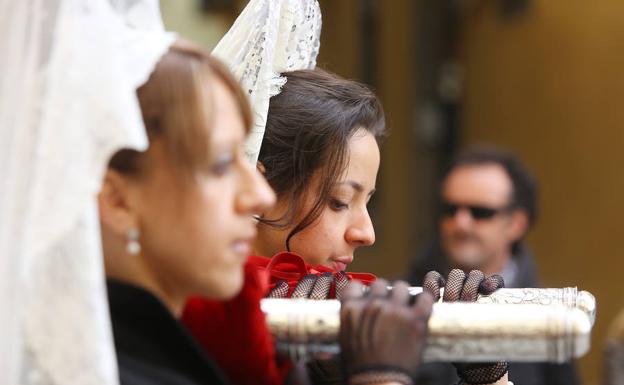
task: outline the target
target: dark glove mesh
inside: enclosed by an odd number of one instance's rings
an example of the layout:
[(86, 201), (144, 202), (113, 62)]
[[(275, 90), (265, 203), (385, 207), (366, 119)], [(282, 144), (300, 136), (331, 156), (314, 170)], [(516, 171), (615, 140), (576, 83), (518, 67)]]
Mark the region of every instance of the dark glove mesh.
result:
[(333, 273), (327, 272), (321, 275), (316, 281), (309, 296), (310, 299), (317, 300), (323, 300), (328, 298), (329, 293), (331, 285), (334, 279)]
[(476, 302), (479, 292), (480, 284), (485, 280), (485, 275), (480, 271), (476, 270), (472, 270), (464, 281), (463, 287), (461, 291), (460, 301), (467, 302)]
[(479, 289), (479, 292), (484, 295), (489, 295), (501, 288), (504, 288), (505, 286), (502, 276), (498, 275), (493, 275), (485, 278), (482, 282)]
[[(336, 298), (340, 299), (343, 291), (350, 281), (347, 274), (343, 272), (332, 273), (327, 272), (320, 275), (309, 274), (303, 277), (296, 285), (290, 297), (293, 298), (305, 298), (317, 300), (329, 299), (332, 284), (335, 282), (335, 288)], [(278, 281), (266, 297), (271, 298), (288, 298), (290, 285), (285, 281)]]
[(458, 376), (462, 379), (463, 383), (474, 384), (474, 385), (481, 384), (491, 384), (501, 379), (508, 370), (508, 362), (499, 362), (497, 363), (485, 363), (481, 364), (477, 363), (465, 364), (454, 364), (457, 370)]
[(349, 282), (349, 280), (347, 274), (343, 271), (339, 271), (341, 272), (336, 273), (335, 280), (335, 298), (337, 299), (341, 299), (345, 288), (346, 288)]
[(435, 302), (439, 301), (440, 297), (440, 289), (445, 286), (445, 281), (441, 274), (436, 271), (429, 271), (424, 278), (423, 286), (423, 290), (429, 292), (433, 297)]
[[(449, 274), (445, 283), (441, 275), (434, 271), (429, 272), (425, 277), (423, 284), (423, 290), (432, 294), (437, 301), (440, 297), (440, 288), (444, 287), (443, 301), (448, 302), (461, 301), (468, 302), (472, 302), (476, 301), (479, 294), (485, 295), (489, 295), (498, 289), (504, 287), (504, 282), (501, 276), (497, 275), (486, 277), (481, 271), (473, 270), (467, 275), (461, 270), (457, 269), (453, 269)], [(488, 384), (496, 382), (507, 372), (508, 366), (508, 362), (499, 362), (497, 363), (472, 363), (468, 364), (460, 363), (454, 363), (459, 377), (466, 383), (473, 384)]]
[(317, 280), (317, 276), (313, 274), (308, 274), (301, 279), (295, 288), (290, 298), (308, 298)]
[(270, 292), (267, 297), (270, 298), (287, 298), (289, 287), (288, 283), (285, 281), (278, 281), (275, 286)]
[(459, 300), (464, 286), (466, 275), (462, 270), (458, 269), (453, 269), (448, 275), (444, 289), (443, 300), (445, 302), (454, 302)]

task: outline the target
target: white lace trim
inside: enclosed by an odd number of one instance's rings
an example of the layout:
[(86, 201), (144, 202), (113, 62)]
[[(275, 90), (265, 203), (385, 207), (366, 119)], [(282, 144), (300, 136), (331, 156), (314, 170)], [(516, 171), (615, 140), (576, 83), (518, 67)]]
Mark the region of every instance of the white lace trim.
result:
[(255, 164), (259, 153), (265, 129), (270, 97), (279, 93), (286, 80), (280, 73), (286, 71), (314, 68), (320, 45), (321, 17), (320, 8), (317, 0), (251, 0), (231, 28), (213, 50), (213, 54), (225, 61), (250, 97), (254, 116), (254, 126), (245, 146), (246, 154), (251, 162)]

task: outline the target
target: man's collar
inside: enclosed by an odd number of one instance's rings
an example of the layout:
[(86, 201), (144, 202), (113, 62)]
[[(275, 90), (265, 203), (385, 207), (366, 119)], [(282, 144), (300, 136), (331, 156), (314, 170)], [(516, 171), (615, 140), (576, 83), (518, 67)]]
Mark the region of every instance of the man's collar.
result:
[(505, 287), (514, 287), (517, 278), (518, 272), (518, 265), (514, 258), (510, 257), (507, 263), (499, 274), (503, 277), (505, 283)]

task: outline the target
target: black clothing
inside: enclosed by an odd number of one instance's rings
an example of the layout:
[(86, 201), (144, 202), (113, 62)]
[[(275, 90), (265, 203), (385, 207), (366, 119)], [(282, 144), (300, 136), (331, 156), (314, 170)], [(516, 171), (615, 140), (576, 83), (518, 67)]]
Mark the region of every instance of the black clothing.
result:
[[(577, 385), (581, 383), (573, 362), (564, 364), (538, 363), (509, 363), (509, 380), (518, 385)], [(419, 286), (423, 283), (424, 275), (429, 271), (434, 270), (446, 277), (450, 270), (448, 259), (443, 256), (439, 242), (435, 242), (427, 248), (413, 261), (407, 280), (413, 285)], [(505, 281), (505, 287), (517, 288), (524, 287), (539, 287), (534, 259), (526, 247), (521, 245), (512, 257), (515, 264), (515, 270), (514, 279), (510, 282)], [(454, 367), (448, 363), (428, 363), (421, 365), (416, 382), (419, 385), (449, 385), (457, 383), (458, 379)]]
[(225, 376), (182, 325), (156, 297), (143, 289), (116, 281), (108, 280), (107, 285), (115, 345), (118, 362), (121, 385), (181, 385), (228, 384)]

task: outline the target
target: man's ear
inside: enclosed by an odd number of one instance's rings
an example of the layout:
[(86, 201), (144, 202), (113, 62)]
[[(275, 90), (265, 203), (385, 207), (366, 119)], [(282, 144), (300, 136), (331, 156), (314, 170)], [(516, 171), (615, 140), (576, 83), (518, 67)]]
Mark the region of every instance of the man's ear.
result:
[(266, 172), (266, 169), (262, 162), (258, 161), (257, 160), (256, 166), (257, 170), (264, 176)]
[(529, 220), (527, 212), (523, 209), (515, 209), (511, 214), (510, 226), (509, 230), (510, 240), (514, 242), (518, 241), (524, 237), (527, 232), (529, 228)]
[(135, 208), (131, 203), (135, 201), (132, 194), (136, 194), (136, 187), (132, 186), (128, 178), (116, 171), (108, 169), (105, 174), (100, 191), (98, 195), (98, 205), (101, 224), (121, 236), (125, 236), (128, 230), (132, 228), (136, 228), (138, 224), (138, 216)]

